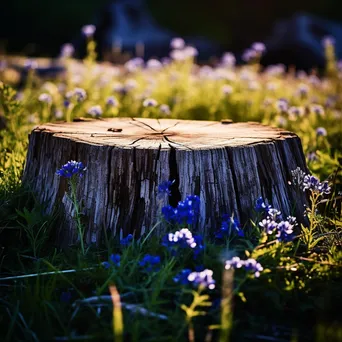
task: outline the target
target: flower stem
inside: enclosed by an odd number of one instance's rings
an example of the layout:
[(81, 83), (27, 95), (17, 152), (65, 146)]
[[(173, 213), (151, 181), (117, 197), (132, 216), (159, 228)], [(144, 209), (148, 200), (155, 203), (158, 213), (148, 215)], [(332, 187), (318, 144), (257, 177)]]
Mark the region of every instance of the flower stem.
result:
[(77, 198), (76, 191), (77, 185), (77, 181), (75, 177), (70, 178), (71, 195), (71, 199), (74, 207), (76, 224), (79, 237), (81, 246), (82, 254), (85, 255), (84, 238), (84, 230), (81, 221), (80, 207)]

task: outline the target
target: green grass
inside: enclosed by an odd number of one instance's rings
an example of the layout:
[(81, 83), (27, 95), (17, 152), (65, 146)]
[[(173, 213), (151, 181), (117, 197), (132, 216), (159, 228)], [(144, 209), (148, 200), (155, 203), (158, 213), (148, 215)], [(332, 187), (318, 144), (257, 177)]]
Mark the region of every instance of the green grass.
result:
[[(170, 64), (157, 71), (140, 70), (128, 75), (120, 68), (95, 64), (92, 54), (82, 64), (67, 59), (68, 72), (65, 78), (40, 79), (32, 71), (21, 87), (15, 82), (14, 71), (0, 70), (0, 112), (7, 122), (7, 128), (0, 131), (0, 201), (0, 335), (1, 341), (61, 341), (70, 340), (93, 341), (257, 341), (272, 337), (277, 341), (338, 341), (342, 339), (341, 291), (342, 243), (341, 236), (341, 119), (342, 101), (340, 97), (341, 75), (336, 68), (333, 52), (327, 48), (328, 64), (327, 72), (314, 84), (313, 77), (307, 76), (301, 79), (292, 74), (274, 74), (258, 71), (258, 64), (213, 70), (206, 74), (189, 60)], [(218, 245), (212, 237), (206, 237), (204, 252), (195, 260), (190, 251), (177, 256), (171, 255), (155, 235), (146, 235), (127, 246), (120, 245), (118, 237), (108, 236), (103, 246), (85, 246), (84, 252), (78, 244), (61, 251), (53, 242), (59, 214), (45, 215), (44, 203), (38, 203), (31, 191), (20, 184), (27, 148), (27, 135), (36, 123), (86, 116), (90, 106), (100, 105), (104, 111), (103, 117), (126, 116), (163, 117), (158, 108), (144, 109), (142, 103), (147, 96), (171, 107), (170, 118), (215, 120), (256, 121), (288, 129), (297, 133), (301, 139), (305, 155), (314, 152), (315, 158), (308, 159), (309, 170), (322, 180), (328, 179), (332, 188), (331, 194), (323, 197), (311, 193), (312, 205), (307, 211), (310, 225), (298, 227), (297, 236), (292, 242), (283, 243), (261, 233), (256, 213), (251, 213), (251, 222), (245, 222), (246, 238), (234, 237)], [(213, 270), (216, 287), (212, 290), (191, 288), (174, 282), (173, 277), (184, 268), (194, 269), (200, 265)], [(256, 258), (265, 268), (258, 279), (241, 269), (230, 272), (224, 270), (224, 261), (235, 256)], [(87, 99), (81, 103), (74, 102), (68, 111), (63, 106), (66, 92), (80, 86), (87, 91)], [(147, 273), (139, 266), (139, 262), (146, 253), (161, 256), (160, 271)], [(278, 98), (287, 98), (291, 105), (303, 108), (303, 115), (296, 117), (279, 111), (276, 106)], [(130, 78), (135, 80), (135, 87), (125, 95), (113, 91), (114, 85), (126, 83)], [(120, 265), (106, 269), (101, 265), (113, 253), (121, 255)], [(105, 103), (109, 95), (115, 95), (120, 107), (110, 108)], [(51, 104), (42, 103), (37, 99), (41, 93), (51, 94)], [(312, 104), (321, 105), (324, 110), (320, 116), (313, 111)], [(316, 136), (318, 126), (327, 129), (327, 136)], [(305, 84), (309, 92), (299, 97), (297, 90)], [(233, 90), (229, 96), (222, 92), (223, 85), (230, 85)], [(62, 117), (55, 117), (57, 111), (62, 111)], [(94, 51), (90, 44), (88, 52)]]

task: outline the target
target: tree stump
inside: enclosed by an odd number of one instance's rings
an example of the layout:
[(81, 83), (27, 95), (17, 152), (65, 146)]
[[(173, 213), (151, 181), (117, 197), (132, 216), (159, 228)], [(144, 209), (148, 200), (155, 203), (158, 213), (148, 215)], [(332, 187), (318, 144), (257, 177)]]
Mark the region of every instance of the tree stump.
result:
[[(300, 140), (294, 133), (251, 122), (243, 123), (154, 119), (115, 118), (100, 120), (89, 120), (70, 123), (52, 123), (36, 127), (29, 136), (29, 147), (23, 182), (30, 183), (39, 200), (47, 205), (47, 212), (51, 212), (56, 204), (61, 204), (64, 212), (64, 223), (59, 233), (59, 243), (64, 244), (74, 243), (77, 236), (72, 218), (73, 212), (71, 203), (65, 193), (67, 186), (66, 180), (56, 176), (56, 170), (70, 160), (82, 161), (88, 168), (78, 187), (78, 198), (82, 201), (84, 210), (87, 242), (99, 242), (105, 229), (115, 235), (122, 230), (124, 235), (134, 233), (136, 237), (149, 231), (160, 218), (161, 206), (168, 204), (166, 198), (163, 204), (158, 196), (158, 185), (165, 180), (175, 180), (169, 200), (171, 206), (193, 193), (201, 198), (201, 216), (195, 229), (202, 234), (217, 231), (223, 213), (234, 214), (242, 223), (252, 216), (256, 199), (261, 196), (285, 215), (294, 214), (302, 215), (306, 201), (303, 193), (298, 193), (289, 184), (292, 170), (298, 167), (307, 170)], [(159, 223), (154, 232), (161, 234), (165, 232), (165, 225)]]

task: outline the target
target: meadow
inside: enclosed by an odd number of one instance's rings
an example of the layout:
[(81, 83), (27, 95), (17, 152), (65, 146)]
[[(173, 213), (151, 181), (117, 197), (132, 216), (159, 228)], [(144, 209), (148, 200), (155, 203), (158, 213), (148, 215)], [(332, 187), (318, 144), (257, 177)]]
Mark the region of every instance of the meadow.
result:
[[(96, 62), (96, 44), (93, 38), (93, 27), (85, 28), (87, 54), (83, 60), (72, 59), (73, 46), (63, 45), (59, 61), (66, 69), (54, 75), (39, 75), (39, 60), (25, 59), (20, 73), (11, 67), (4, 57), (0, 64), (0, 337), (2, 341), (245, 341), (342, 341), (341, 291), (342, 245), (341, 193), (342, 171), (342, 64), (335, 59), (333, 38), (326, 38), (322, 44), (327, 60), (326, 69), (306, 72), (278, 65), (262, 67), (259, 62), (265, 47), (260, 43), (253, 44), (243, 55), (244, 65), (237, 65), (234, 54), (227, 53), (213, 65), (196, 65), (197, 50), (184, 44), (183, 39), (173, 39), (169, 58), (147, 60), (134, 57), (121, 66)], [(304, 220), (284, 216), (265, 198), (256, 198), (248, 222), (238, 222), (232, 213), (222, 213), (222, 227), (210, 236), (202, 237), (191, 229), (199, 214), (198, 205), (201, 198), (185, 193), (177, 212), (166, 205), (173, 179), (159, 185), (159, 192), (166, 204), (159, 217), (169, 229), (169, 234), (159, 237), (148, 233), (142, 236), (109, 236), (98, 246), (84, 244), (80, 211), (75, 211), (79, 236), (78, 243), (62, 250), (53, 241), (59, 214), (57, 209), (52, 215), (45, 214), (44, 203), (39, 203), (27, 184), (21, 182), (30, 131), (40, 123), (56, 121), (72, 121), (80, 117), (98, 119), (116, 117), (144, 117), (210, 120), (256, 121), (295, 132), (301, 139), (309, 170), (292, 170), (291, 186), (307, 193), (308, 206), (302, 208)], [(82, 199), (74, 197), (79, 177), (89, 170), (79, 161), (66, 161), (54, 176), (66, 178), (70, 186), (68, 192), (76, 207)]]

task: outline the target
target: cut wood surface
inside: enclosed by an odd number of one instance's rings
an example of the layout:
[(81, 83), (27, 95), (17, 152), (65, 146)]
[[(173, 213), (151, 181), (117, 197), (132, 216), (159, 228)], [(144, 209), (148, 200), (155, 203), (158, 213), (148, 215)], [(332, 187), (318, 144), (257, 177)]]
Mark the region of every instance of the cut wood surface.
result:
[[(82, 200), (88, 242), (99, 242), (105, 229), (112, 234), (117, 234), (122, 230), (124, 235), (134, 233), (138, 236), (149, 231), (160, 219), (161, 207), (169, 203), (158, 195), (157, 185), (166, 180), (175, 180), (169, 200), (172, 206), (192, 193), (201, 197), (201, 217), (195, 228), (201, 233), (214, 232), (219, 226), (222, 214), (235, 214), (242, 222), (252, 216), (255, 201), (260, 195), (268, 199), (271, 204), (285, 215), (302, 214), (306, 196), (297, 193), (288, 183), (291, 179), (291, 171), (298, 166), (307, 170), (300, 140), (294, 133), (254, 123), (241, 123), (155, 119), (115, 118), (111, 119), (83, 121), (70, 123), (52, 123), (36, 127), (30, 135), (24, 182), (31, 184), (39, 199), (47, 205), (47, 212), (51, 212), (56, 204), (62, 204), (65, 218), (58, 236), (61, 244), (74, 242), (76, 238), (71, 202), (65, 194), (66, 181), (55, 175), (56, 170), (70, 160), (82, 161), (88, 169), (78, 186), (78, 196)], [(165, 224), (159, 224), (154, 231), (160, 234), (166, 231)], [(297, 214), (293, 208), (299, 208)]]

